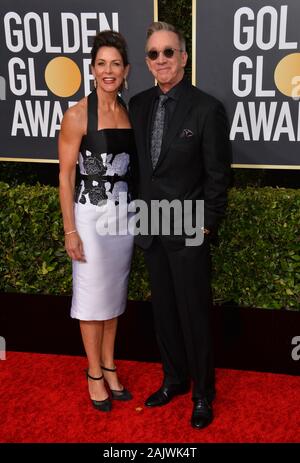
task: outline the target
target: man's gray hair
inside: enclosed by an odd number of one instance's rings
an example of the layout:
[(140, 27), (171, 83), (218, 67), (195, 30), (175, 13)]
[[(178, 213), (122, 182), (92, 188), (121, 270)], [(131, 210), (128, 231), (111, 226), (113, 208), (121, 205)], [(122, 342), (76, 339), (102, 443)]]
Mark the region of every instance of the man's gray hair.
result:
[(185, 39), (181, 31), (171, 24), (167, 23), (168, 22), (156, 21), (158, 22), (153, 22), (149, 27), (147, 31), (147, 34), (146, 49), (148, 40), (150, 37), (154, 32), (163, 31), (167, 31), (175, 33), (177, 36), (180, 44), (180, 48), (182, 51), (186, 51), (186, 44)]

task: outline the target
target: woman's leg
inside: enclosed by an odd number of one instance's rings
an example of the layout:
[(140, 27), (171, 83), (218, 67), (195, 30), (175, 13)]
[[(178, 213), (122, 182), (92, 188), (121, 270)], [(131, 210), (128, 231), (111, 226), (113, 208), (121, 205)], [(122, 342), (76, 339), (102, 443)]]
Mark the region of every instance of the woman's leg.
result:
[[(93, 377), (98, 377), (102, 376), (101, 363), (101, 350), (104, 328), (104, 321), (84, 321), (80, 320), (80, 326), (82, 338), (88, 361), (88, 374)], [(88, 379), (88, 387), (91, 399), (99, 401), (104, 400), (109, 396), (103, 380), (95, 381)]]
[[(107, 368), (111, 369), (115, 369), (114, 358), (114, 350), (116, 333), (117, 329), (118, 319), (117, 317), (112, 319), (104, 321), (103, 335), (102, 337), (101, 360), (101, 365)], [(121, 390), (124, 388), (119, 381), (118, 377), (116, 372), (103, 371), (106, 379), (109, 385), (110, 389), (117, 390)]]

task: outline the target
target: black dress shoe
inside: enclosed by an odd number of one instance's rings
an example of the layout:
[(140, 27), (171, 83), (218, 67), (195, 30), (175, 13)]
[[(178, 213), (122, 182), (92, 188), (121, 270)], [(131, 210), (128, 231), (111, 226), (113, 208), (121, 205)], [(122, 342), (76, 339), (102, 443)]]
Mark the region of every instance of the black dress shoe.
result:
[(187, 393), (189, 390), (189, 385), (186, 381), (185, 383), (176, 384), (165, 386), (163, 386), (157, 391), (153, 394), (145, 401), (145, 405), (149, 407), (161, 406), (165, 405), (170, 402), (171, 399), (176, 396)]
[(209, 390), (208, 388), (205, 394), (196, 389), (193, 390), (192, 399), (194, 402), (198, 399), (203, 397), (206, 398), (210, 406), (216, 397), (216, 392), (215, 388), (210, 388)]
[(202, 399), (194, 399), (194, 405), (191, 420), (191, 426), (197, 429), (202, 429), (209, 425), (212, 422), (213, 418), (213, 412), (212, 407), (206, 398)]
[[(100, 401), (92, 399), (91, 400), (93, 407), (97, 409), (99, 411), (106, 412), (111, 411), (112, 407), (112, 405), (110, 397), (108, 397), (105, 399)], [(88, 370), (85, 370), (87, 378), (91, 380), (96, 381), (104, 380), (104, 376), (103, 375), (99, 377), (91, 377), (93, 376), (89, 375)]]
[[(132, 399), (133, 398), (131, 393), (125, 388), (123, 387), (124, 388), (120, 390), (116, 390), (110, 389), (111, 395), (113, 400), (127, 401)], [(117, 371), (116, 367), (112, 369), (105, 367), (102, 364), (101, 366), (102, 370), (115, 373)]]

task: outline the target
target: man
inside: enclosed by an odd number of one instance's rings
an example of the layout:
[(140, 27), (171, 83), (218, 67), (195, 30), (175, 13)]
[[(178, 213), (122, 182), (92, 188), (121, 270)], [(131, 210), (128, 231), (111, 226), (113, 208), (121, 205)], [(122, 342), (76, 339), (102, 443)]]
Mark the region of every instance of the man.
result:
[(230, 149), (225, 112), (220, 102), (191, 85), (184, 76), (184, 69), (188, 58), (183, 37), (172, 25), (162, 22), (154, 22), (148, 30), (146, 46), (146, 62), (158, 85), (133, 97), (129, 105), (130, 116), (135, 135), (138, 154), (139, 170), (138, 198), (146, 202), (150, 208), (152, 200), (178, 200), (184, 205), (184, 200), (204, 200), (204, 240), (201, 245), (187, 247), (184, 232), (180, 235), (174, 233), (167, 236), (160, 232), (158, 236), (149, 235), (136, 237), (136, 242), (144, 249), (146, 265), (149, 270), (155, 326), (162, 360), (164, 376), (162, 386), (145, 401), (148, 407), (164, 406), (175, 396), (188, 392), (191, 378), (193, 382), (192, 396), (194, 404), (191, 419), (191, 425), (199, 430), (210, 424), (213, 419), (212, 402), (215, 396), (214, 372), (210, 326), (211, 289), (210, 282), (210, 239), (216, 233), (219, 222), (224, 215), (226, 204), (226, 195), (230, 174)]

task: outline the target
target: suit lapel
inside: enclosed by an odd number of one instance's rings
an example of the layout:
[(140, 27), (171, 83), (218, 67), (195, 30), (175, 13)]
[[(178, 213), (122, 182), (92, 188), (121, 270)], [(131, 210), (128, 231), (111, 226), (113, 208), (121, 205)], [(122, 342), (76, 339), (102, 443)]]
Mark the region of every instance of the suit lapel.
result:
[(168, 130), (162, 145), (161, 153), (159, 158), (155, 169), (158, 167), (166, 155), (171, 144), (176, 135), (184, 123), (185, 118), (188, 112), (193, 104), (193, 99), (192, 92), (188, 90), (191, 89), (191, 85), (187, 85), (185, 89), (181, 94), (175, 108), (173, 116), (170, 122)]
[(155, 86), (148, 99), (143, 104), (143, 111), (145, 107), (147, 109), (144, 113), (143, 122), (144, 120), (143, 129), (143, 139), (145, 144), (144, 148), (144, 152), (146, 157), (146, 162), (148, 163), (148, 167), (152, 170), (152, 166), (150, 150), (151, 130), (151, 126), (153, 110), (157, 94), (157, 90)]

